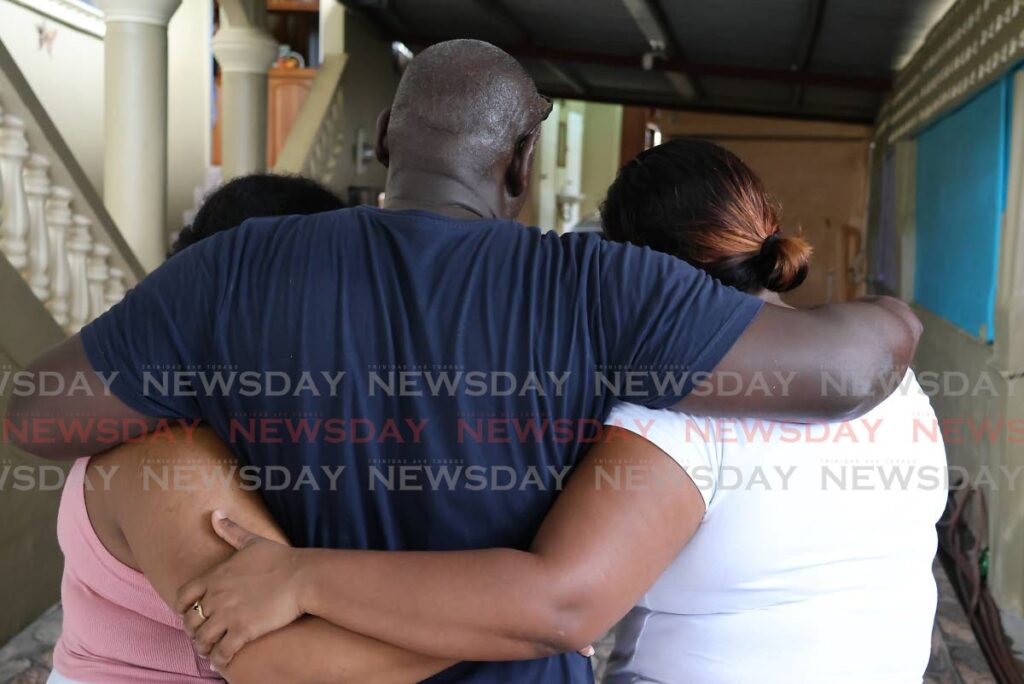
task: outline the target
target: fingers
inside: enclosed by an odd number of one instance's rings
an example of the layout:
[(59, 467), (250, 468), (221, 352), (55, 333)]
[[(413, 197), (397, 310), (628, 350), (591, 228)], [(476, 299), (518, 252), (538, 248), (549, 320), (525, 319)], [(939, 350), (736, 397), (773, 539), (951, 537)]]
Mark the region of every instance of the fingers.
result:
[(201, 656), (209, 656), (217, 644), (224, 636), (228, 630), (228, 626), (215, 616), (211, 616), (196, 629), (194, 633), (193, 638), (196, 650)]
[(588, 658), (593, 656), (595, 654), (595, 650), (593, 646), (589, 644), (589, 646), (579, 650), (580, 655)]
[(225, 668), (237, 653), (249, 640), (245, 635), (235, 631), (229, 630), (225, 636), (218, 641), (211, 652), (209, 657), (214, 666), (219, 669)]
[(253, 542), (261, 538), (236, 523), (229, 518), (226, 513), (220, 510), (215, 510), (211, 516), (213, 528), (217, 535), (237, 550), (241, 550)]
[(219, 669), (227, 666), (239, 650), (252, 639), (250, 631), (246, 626), (248, 619), (235, 611), (224, 611), (213, 605), (205, 621), (195, 611), (191, 611), (191, 615), (186, 616), (186, 625), (193, 640), (196, 651), (199, 655), (209, 658), (214, 667)]
[(177, 593), (174, 605), (174, 610), (178, 613), (184, 616), (187, 612), (196, 612), (191, 610), (192, 606), (206, 594), (206, 589), (205, 576), (191, 580), (180, 588)]

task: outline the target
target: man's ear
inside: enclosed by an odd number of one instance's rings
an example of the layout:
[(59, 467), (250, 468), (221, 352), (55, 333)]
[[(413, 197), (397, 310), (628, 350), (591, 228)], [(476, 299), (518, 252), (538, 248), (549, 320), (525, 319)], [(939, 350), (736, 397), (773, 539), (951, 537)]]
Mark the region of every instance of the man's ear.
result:
[(385, 108), (377, 118), (376, 125), (374, 146), (376, 158), (384, 167), (389, 167), (390, 155), (387, 137), (391, 111), (390, 108)]
[(506, 183), (507, 191), (512, 198), (518, 198), (525, 195), (529, 187), (531, 171), (537, 142), (540, 135), (541, 126), (539, 126), (521, 140), (514, 150), (506, 177)]

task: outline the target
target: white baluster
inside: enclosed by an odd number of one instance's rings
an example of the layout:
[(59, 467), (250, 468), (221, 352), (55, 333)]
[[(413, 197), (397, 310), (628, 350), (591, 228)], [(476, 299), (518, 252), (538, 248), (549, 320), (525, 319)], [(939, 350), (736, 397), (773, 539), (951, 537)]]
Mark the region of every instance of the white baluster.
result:
[(22, 175), (25, 160), (28, 155), (28, 144), (24, 129), (24, 123), (16, 117), (6, 114), (0, 124), (0, 175), (3, 179), (3, 211), (0, 217), (0, 248), (7, 256), (12, 265), (20, 271), (28, 265), (26, 236), (28, 232), (28, 213)]
[(89, 319), (89, 303), (88, 282), (86, 272), (86, 259), (92, 247), (91, 222), (86, 216), (76, 215), (72, 218), (73, 224), (67, 243), (69, 268), (70, 291), (69, 306), (69, 319), (68, 330), (73, 334), (79, 332)]
[[(5, 205), (3, 193), (3, 189), (4, 185), (2, 173), (0, 173), (0, 222), (2, 222), (2, 219)], [(0, 106), (0, 125), (2, 125), (5, 117), (3, 108), (4, 107)]]
[(109, 270), (109, 278), (106, 285), (105, 296), (106, 304), (108, 308), (120, 302), (123, 298), (126, 292), (124, 281), (124, 270), (112, 266)]
[(86, 273), (88, 282), (90, 309), (90, 319), (97, 317), (109, 307), (106, 303), (104, 289), (109, 276), (108, 258), (112, 250), (108, 246), (100, 242), (96, 242), (87, 261)]
[(46, 222), (45, 203), (51, 188), (48, 169), (50, 165), (47, 159), (41, 155), (31, 154), (24, 172), (24, 182), (29, 219), (28, 254), (28, 269), (26, 276), (33, 292), (44, 303), (49, 297), (49, 237)]
[(57, 323), (63, 327), (67, 326), (69, 321), (68, 312), (69, 306), (70, 280), (66, 244), (67, 233), (72, 221), (70, 206), (72, 195), (66, 188), (55, 186), (51, 192), (51, 197), (46, 202), (45, 208), (50, 244), (49, 275), (50, 285), (50, 296), (46, 304)]

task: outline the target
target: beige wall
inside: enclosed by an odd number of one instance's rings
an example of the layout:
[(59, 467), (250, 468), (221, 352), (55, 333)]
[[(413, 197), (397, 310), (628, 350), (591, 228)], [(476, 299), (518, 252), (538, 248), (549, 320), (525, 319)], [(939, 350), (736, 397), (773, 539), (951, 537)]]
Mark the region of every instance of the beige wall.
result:
[(212, 0), (183, 0), (168, 25), (168, 175), (166, 227), (169, 235), (182, 228), (183, 213), (195, 206), (194, 191), (205, 184), (210, 164), (212, 54), (211, 42), (212, 22)]
[[(26, 0), (0, 0), (0, 36), (96, 190), (102, 195), (104, 130), (103, 39), (104, 26), (100, 17), (87, 9), (73, 10), (76, 0), (41, 0), (36, 3)], [(210, 109), (212, 0), (184, 0), (168, 26), (169, 59), (168, 190), (167, 226), (169, 231), (180, 229), (183, 213), (194, 205), (194, 188), (205, 183), (209, 161), (211, 113)], [(50, 49), (39, 48), (39, 25), (56, 32)]]
[[(58, 600), (60, 579), (63, 563), (55, 537), (56, 513), (60, 492), (54, 485), (60, 485), (61, 473), (53, 470), (53, 466), (13, 448), (4, 439), (0, 441), (0, 576), (0, 643), (4, 643)], [(0, 326), (0, 373), (21, 369), (42, 350), (64, 338), (59, 328), (19, 275), (4, 258), (0, 258), (0, 311), (4, 312), (5, 324)], [(25, 478), (13, 479), (14, 468), (29, 466), (33, 477), (40, 475), (36, 468), (45, 465), (48, 470), (46, 483), (50, 488), (48, 492), (36, 487), (25, 488)], [(8, 395), (6, 389), (0, 396), (0, 416), (4, 411)]]
[(585, 219), (597, 212), (602, 201), (619, 168), (623, 110), (623, 106), (587, 102), (584, 109), (584, 142), (582, 180), (582, 191), (584, 198), (581, 203), (580, 218)]
[[(0, 37), (88, 177), (98, 192), (102, 193), (102, 186), (104, 106), (102, 21), (92, 12), (67, 10), (74, 2), (53, 0), (20, 1), (0, 0)], [(55, 33), (50, 48), (39, 47), (39, 25)], [(41, 11), (49, 9), (59, 12), (63, 6), (66, 12), (60, 15), (68, 21), (64, 23)], [(32, 10), (30, 6), (39, 7), (40, 11)]]
[(375, 160), (367, 163), (363, 173), (357, 173), (354, 148), (361, 128), (366, 141), (372, 144), (377, 118), (381, 111), (391, 104), (399, 79), (391, 57), (390, 42), (379, 40), (377, 30), (367, 19), (347, 11), (344, 18), (344, 50), (348, 56), (342, 81), (343, 112), (342, 116), (343, 156), (333, 185), (343, 195), (348, 186), (367, 186), (383, 188), (387, 170)]
[(580, 203), (580, 220), (586, 220), (595, 214), (619, 168), (623, 106), (571, 100), (557, 100), (550, 116), (544, 123), (536, 150), (531, 180), (530, 196), (518, 220), (527, 225), (538, 225), (545, 229), (556, 229), (558, 221), (556, 196), (564, 179), (564, 171), (557, 166), (560, 124), (571, 110), (583, 114), (582, 161), (580, 175), (580, 191), (584, 197)]
[(781, 219), (784, 232), (802, 232), (816, 250), (809, 274), (804, 284), (785, 297), (794, 304), (809, 305), (843, 300), (847, 275), (842, 254), (842, 231), (844, 226), (853, 226), (863, 234), (865, 230), (869, 150), (872, 128), (862, 125), (658, 110), (653, 118), (661, 129), (665, 140), (682, 136), (696, 136), (717, 142), (738, 155), (758, 174), (782, 208)]

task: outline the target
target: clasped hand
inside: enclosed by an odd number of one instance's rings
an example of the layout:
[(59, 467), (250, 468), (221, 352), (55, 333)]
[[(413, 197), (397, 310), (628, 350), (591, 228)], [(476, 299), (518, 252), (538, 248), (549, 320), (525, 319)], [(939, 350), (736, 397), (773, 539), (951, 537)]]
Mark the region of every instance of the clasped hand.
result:
[(206, 573), (183, 585), (177, 593), (175, 608), (183, 616), (185, 629), (193, 639), (198, 653), (209, 658), (215, 667), (224, 668), (244, 645), (270, 632), (288, 625), (306, 612), (301, 603), (301, 583), (298, 577), (301, 550), (262, 537), (247, 530), (231, 520), (222, 511), (215, 511), (212, 517), (213, 527), (217, 534), (236, 549), (236, 553)]

